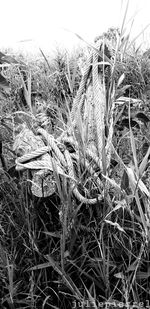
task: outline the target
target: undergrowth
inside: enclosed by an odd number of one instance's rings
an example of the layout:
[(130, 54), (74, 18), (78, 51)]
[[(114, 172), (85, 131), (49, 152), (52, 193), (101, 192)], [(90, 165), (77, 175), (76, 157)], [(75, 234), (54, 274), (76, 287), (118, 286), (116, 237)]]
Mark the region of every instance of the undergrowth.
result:
[[(113, 135), (112, 141), (114, 149), (107, 180), (103, 175), (99, 176), (104, 188), (104, 195), (102, 200), (92, 205), (80, 202), (74, 197), (68, 184), (59, 177), (57, 170), (54, 172), (57, 189), (55, 193), (49, 197), (37, 197), (32, 195), (29, 172), (24, 173), (15, 171), (15, 154), (12, 148), (13, 129), (15, 124), (24, 121), (16, 111), (23, 111), (27, 114), (30, 110), (25, 92), (25, 87), (29, 80), (29, 74), (31, 70), (31, 90), (30, 97), (34, 116), (38, 115), (38, 125), (43, 126), (51, 135), (58, 136), (65, 130), (70, 120), (70, 112), (73, 100), (77, 92), (81, 78), (81, 69), (78, 61), (82, 54), (71, 56), (59, 53), (53, 62), (49, 62), (48, 58), (42, 53), (43, 60), (31, 61), (26, 65), (24, 58), (24, 76), (17, 65), (5, 69), (5, 74), (11, 85), (11, 90), (9, 94), (2, 92), (1, 105), (1, 127), (3, 131), (1, 138), (6, 167), (2, 166), (0, 174), (0, 287), (1, 308), (69, 308), (78, 307), (87, 308), (114, 307), (123, 306), (129, 308), (133, 305), (140, 307), (140, 303), (147, 306), (150, 295), (150, 237), (149, 230), (150, 226), (149, 195), (150, 180), (149, 153), (150, 138), (149, 133), (149, 117), (150, 113), (148, 93), (149, 89), (149, 56), (134, 48), (128, 50), (123, 54), (123, 45), (117, 53), (113, 81), (108, 79), (112, 92), (115, 84), (115, 100), (123, 96), (131, 98), (127, 100), (122, 100), (116, 104), (114, 112)], [(88, 170), (83, 170), (82, 164), (78, 164), (74, 161), (78, 174), (78, 184), (87, 191), (87, 197), (93, 197), (101, 190), (95, 183), (94, 176), (89, 177)], [(135, 173), (139, 176), (138, 182), (142, 181), (139, 188), (134, 178)], [(106, 186), (106, 180), (110, 181), (110, 186)], [(78, 141), (78, 148), (82, 146)]]

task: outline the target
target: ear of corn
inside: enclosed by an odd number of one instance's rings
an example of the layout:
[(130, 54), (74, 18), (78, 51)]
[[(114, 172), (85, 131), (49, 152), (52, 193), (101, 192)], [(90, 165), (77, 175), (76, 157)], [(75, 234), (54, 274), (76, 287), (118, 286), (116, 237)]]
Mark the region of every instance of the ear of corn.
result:
[[(106, 105), (105, 90), (104, 79), (103, 79), (99, 69), (99, 51), (101, 48), (102, 43), (98, 41), (96, 44), (96, 48), (92, 51), (86, 68), (81, 81), (78, 92), (74, 100), (71, 112), (71, 124), (65, 134), (67, 138), (68, 133), (72, 135), (73, 139), (77, 143), (77, 147), (76, 151), (80, 151), (80, 155), (85, 157), (89, 150), (92, 151), (91, 154), (93, 161), (95, 156), (99, 166), (103, 167), (103, 171), (106, 170), (105, 161), (105, 115)], [(52, 137), (42, 129), (39, 129), (38, 132), (41, 136), (46, 141), (46, 145), (52, 149), (54, 159), (56, 160), (56, 165), (58, 165), (58, 170), (62, 170), (64, 175), (68, 173), (72, 180), (76, 178), (72, 168), (72, 172), (70, 175), (70, 169), (63, 154), (59, 149), (58, 140)], [(29, 148), (38, 152), (40, 147), (38, 144), (34, 147), (33, 139), (37, 140), (32, 131), (30, 131), (27, 140), (32, 134), (33, 138), (28, 141), (32, 146)], [(39, 182), (37, 185), (37, 176), (39, 172), (33, 172), (35, 185), (32, 191), (35, 195), (39, 195)], [(75, 182), (74, 184), (75, 187), (73, 191), (78, 198), (83, 202), (88, 202), (88, 199), (83, 197), (78, 191)], [(24, 167), (35, 170), (35, 166), (39, 167), (37, 159), (33, 164), (24, 162)], [(43, 154), (41, 158), (41, 168), (43, 161), (43, 166), (49, 168), (49, 164), (46, 163), (47, 161), (45, 156), (50, 156), (47, 154)], [(22, 130), (20, 139), (19, 134), (16, 138), (15, 145), (16, 150), (17, 141), (24, 141), (24, 146), (25, 144), (24, 134)], [(63, 144), (64, 134), (58, 138)], [(28, 152), (25, 146), (23, 153), (24, 156)], [(20, 168), (23, 168), (23, 162), (18, 163), (18, 167), (20, 163)], [(33, 157), (31, 152), (30, 160), (34, 159), (35, 153)], [(41, 148), (45, 145), (41, 139)], [(94, 203), (94, 198), (91, 202), (89, 198), (89, 203)], [(53, 191), (50, 190), (46, 195)], [(46, 186), (50, 186), (48, 182)], [(22, 162), (21, 158), (18, 159)], [(30, 110), (32, 109), (30, 105)]]

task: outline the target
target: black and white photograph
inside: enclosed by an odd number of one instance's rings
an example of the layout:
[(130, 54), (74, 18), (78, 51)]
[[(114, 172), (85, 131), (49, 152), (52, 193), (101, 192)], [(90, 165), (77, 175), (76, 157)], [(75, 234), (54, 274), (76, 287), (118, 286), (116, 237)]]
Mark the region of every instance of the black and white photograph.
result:
[(0, 309), (119, 309), (150, 309), (150, 0), (5, 0), (0, 0)]

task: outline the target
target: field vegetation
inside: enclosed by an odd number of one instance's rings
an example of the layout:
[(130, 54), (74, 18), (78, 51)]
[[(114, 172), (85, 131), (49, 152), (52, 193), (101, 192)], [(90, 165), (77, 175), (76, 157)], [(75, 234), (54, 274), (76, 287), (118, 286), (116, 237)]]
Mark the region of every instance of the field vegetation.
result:
[(72, 54), (58, 50), (55, 59), (51, 59), (40, 50), (40, 56), (35, 59), (27, 59), (20, 55), (0, 53), (0, 165), (0, 296), (1, 308), (28, 308), (32, 309), (41, 308), (116, 308), (148, 307), (150, 295), (150, 160), (150, 51), (140, 51), (122, 30), (112, 28), (96, 39), (94, 44)]

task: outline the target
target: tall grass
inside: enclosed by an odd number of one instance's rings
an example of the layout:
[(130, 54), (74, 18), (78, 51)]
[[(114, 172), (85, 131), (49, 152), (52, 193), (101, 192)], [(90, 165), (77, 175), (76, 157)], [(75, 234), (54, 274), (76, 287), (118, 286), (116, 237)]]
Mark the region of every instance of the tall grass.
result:
[[(11, 146), (12, 132), (16, 123), (25, 124), (36, 134), (37, 128), (43, 127), (49, 138), (47, 145), (51, 154), (52, 134), (57, 140), (51, 162), (53, 174), (57, 189), (53, 195), (47, 198), (34, 196), (31, 189), (32, 181), (30, 173), (21, 171), (14, 177), (9, 170), (0, 174), (1, 179), (0, 190), (1, 201), (0, 208), (0, 268), (1, 276), (0, 280), (1, 288), (0, 295), (2, 308), (70, 308), (74, 307), (95, 308), (113, 306), (114, 308), (122, 305), (130, 309), (133, 304), (139, 307), (142, 301), (146, 307), (150, 295), (149, 277), (149, 232), (150, 222), (149, 201), (150, 195), (149, 184), (149, 107), (147, 102), (138, 101), (145, 98), (145, 88), (148, 84), (149, 69), (145, 67), (149, 60), (141, 55), (139, 51), (134, 54), (129, 54), (128, 48), (130, 44), (128, 37), (122, 41), (127, 11), (125, 12), (121, 31), (116, 38), (116, 44), (111, 51), (111, 58), (94, 48), (102, 60), (99, 68), (105, 82), (106, 107), (105, 122), (106, 130), (103, 142), (105, 150), (102, 155), (102, 165), (96, 157), (90, 155), (91, 148), (87, 154), (88, 132), (88, 119), (83, 119), (82, 108), (77, 110), (75, 120), (77, 124), (75, 130), (71, 115), (73, 99), (76, 95), (81, 76), (77, 61), (78, 57), (72, 59), (67, 55), (57, 54), (55, 65), (51, 66), (46, 55), (41, 51), (47, 66), (41, 62), (37, 64), (31, 63), (27, 68), (26, 81), (16, 67), (7, 70), (7, 74), (13, 86), (10, 101), (16, 102), (15, 90), (23, 89), (26, 106), (23, 113), (19, 102), (17, 106), (12, 106), (11, 115), (13, 119), (11, 126), (12, 130), (8, 134), (8, 141), (4, 140), (4, 150), (9, 162), (9, 156), (5, 147)], [(62, 165), (57, 167), (56, 154), (57, 150), (65, 158), (67, 165), (61, 174)], [(37, 103), (32, 93), (32, 88), (38, 97)], [(65, 137), (66, 131), (71, 132), (70, 136)], [(26, 163), (27, 168), (33, 163), (31, 161)], [(90, 198), (96, 201), (89, 205)], [(64, 133), (64, 143), (60, 140)], [(15, 78), (11, 77), (15, 70)], [(5, 126), (1, 120), (1, 128)], [(9, 112), (5, 111), (6, 119)], [(102, 199), (97, 198), (102, 193)]]

